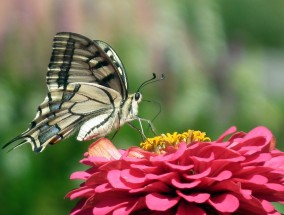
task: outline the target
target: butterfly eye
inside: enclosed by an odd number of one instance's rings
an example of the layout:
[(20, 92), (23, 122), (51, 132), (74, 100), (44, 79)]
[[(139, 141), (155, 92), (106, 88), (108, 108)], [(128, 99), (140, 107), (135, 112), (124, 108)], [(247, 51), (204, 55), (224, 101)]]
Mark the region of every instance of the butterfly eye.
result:
[(135, 95), (135, 101), (137, 101), (141, 100), (141, 96), (142, 97), (140, 92), (136, 92)]

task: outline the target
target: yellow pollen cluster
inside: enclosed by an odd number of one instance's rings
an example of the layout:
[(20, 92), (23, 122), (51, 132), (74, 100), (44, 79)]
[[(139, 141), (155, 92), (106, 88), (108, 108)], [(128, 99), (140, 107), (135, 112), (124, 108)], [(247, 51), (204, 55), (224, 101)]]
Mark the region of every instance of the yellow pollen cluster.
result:
[(184, 142), (188, 144), (195, 141), (200, 141), (204, 142), (206, 141), (210, 141), (210, 137), (206, 137), (206, 133), (200, 131), (188, 130), (187, 132), (179, 133), (175, 132), (171, 134), (169, 133), (158, 136), (151, 138), (147, 138), (144, 143), (140, 143), (140, 147), (144, 149), (145, 150), (154, 152), (159, 153), (163, 153), (164, 150), (169, 146), (177, 147), (180, 142)]

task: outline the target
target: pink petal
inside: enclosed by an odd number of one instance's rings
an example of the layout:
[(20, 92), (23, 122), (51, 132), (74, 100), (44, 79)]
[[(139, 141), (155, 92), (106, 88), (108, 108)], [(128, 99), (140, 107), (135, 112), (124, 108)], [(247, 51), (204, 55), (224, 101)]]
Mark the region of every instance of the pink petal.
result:
[(69, 192), (65, 197), (67, 197), (71, 199), (72, 200), (76, 198), (80, 198), (79, 197), (81, 198), (92, 195), (94, 193), (94, 189), (92, 188), (84, 187), (80, 187), (82, 188), (78, 188)]
[(102, 193), (113, 190), (113, 188), (109, 183), (105, 183), (103, 184), (97, 185), (95, 188), (95, 192), (93, 193)]
[(202, 182), (199, 180), (195, 180), (187, 182), (182, 182), (177, 178), (173, 178), (172, 181), (171, 180), (173, 186), (179, 189), (190, 189), (195, 187), (199, 185)]
[(138, 169), (145, 172), (146, 173), (154, 173), (158, 171), (159, 173), (160, 168), (156, 166), (151, 166), (151, 163), (150, 165), (138, 164), (134, 164), (136, 163), (132, 164), (131, 163), (131, 167), (135, 169)]
[(244, 140), (252, 138), (252, 137), (261, 136), (265, 137), (267, 141), (270, 141), (273, 137), (273, 135), (270, 130), (269, 131), (266, 127), (262, 126), (258, 126), (260, 127), (257, 127), (253, 129), (249, 132), (248, 133), (245, 137)]
[(134, 184), (144, 183), (146, 179), (145, 177), (145, 173), (144, 173), (141, 171), (137, 169), (126, 169), (121, 171), (121, 177), (125, 180), (130, 183), (136, 183)]
[(189, 165), (183, 165), (177, 164), (173, 164), (169, 162), (168, 162), (163, 163), (168, 167), (169, 167), (170, 170), (179, 171), (188, 171), (192, 169), (193, 169), (194, 165), (193, 164)]
[(110, 160), (108, 158), (102, 157), (93, 156), (89, 156), (85, 161), (84, 159), (84, 163), (85, 165), (94, 166), (92, 167), (99, 165), (100, 163), (100, 165), (104, 163), (106, 163)]
[(192, 193), (188, 195), (182, 193), (181, 191), (177, 190), (177, 194), (185, 199), (186, 201), (196, 203), (203, 203), (207, 201), (210, 197), (210, 194), (206, 193)]
[[(226, 159), (226, 161), (236, 162), (243, 161), (244, 159), (238, 152), (230, 149), (214, 145), (211, 145), (204, 147), (200, 150), (200, 155), (198, 156), (202, 155), (204, 157), (208, 157), (208, 159), (210, 154), (210, 160), (207, 161), (219, 159)], [(206, 161), (205, 159), (204, 161)]]
[(136, 199), (138, 198), (129, 196), (126, 192), (122, 191), (113, 191), (109, 192), (103, 193), (99, 195), (95, 195), (93, 199), (91, 199), (86, 202), (86, 205), (91, 205), (93, 208), (93, 214), (107, 214), (117, 209), (128, 205), (128, 204), (132, 204), (138, 200)]
[(229, 137), (228, 142), (231, 142), (230, 146), (231, 144), (232, 146), (236, 144), (238, 144), (239, 141), (243, 139), (242, 138), (246, 135), (246, 133), (242, 131), (238, 131), (238, 132), (232, 134), (230, 138)]
[(142, 148), (136, 147), (132, 147), (127, 150), (128, 152), (127, 156), (129, 157), (140, 158), (140, 159), (145, 157), (145, 150), (140, 149)]
[(242, 197), (238, 197), (238, 198), (240, 202), (240, 206), (237, 210), (238, 213), (241, 214), (246, 214), (251, 215), (249, 214), (257, 215), (261, 214), (266, 215), (268, 215), (266, 211), (264, 209), (259, 200), (259, 199), (253, 197), (249, 199), (243, 199)]
[(199, 207), (198, 207), (194, 204), (190, 204), (182, 202), (181, 202), (178, 207), (178, 209), (176, 215), (206, 215), (205, 211), (204, 211)]
[(202, 148), (196, 156), (192, 156), (191, 159), (195, 162), (210, 162), (214, 160), (215, 159), (213, 151), (210, 148), (212, 147), (207, 147), (209, 146)]
[(126, 215), (132, 213), (130, 214), (135, 214), (135, 211), (139, 211), (145, 209), (146, 209), (145, 200), (144, 196), (143, 198), (142, 196), (141, 198), (128, 201), (128, 204), (123, 205), (113, 210), (113, 215)]
[[(125, 202), (118, 204), (111, 204), (111, 206), (105, 205), (101, 206), (100, 207), (97, 203), (93, 209), (93, 213), (94, 215), (99, 214), (110, 214), (110, 212), (112, 212), (118, 208), (123, 207), (125, 205), (127, 205), (127, 203)], [(107, 201), (106, 199), (105, 201)]]
[(268, 183), (264, 185), (266, 186), (266, 187), (270, 189), (274, 190), (282, 194), (283, 197), (284, 195), (284, 185), (282, 184), (272, 183)]
[(131, 213), (131, 211), (129, 211), (129, 209), (128, 205), (124, 205), (120, 207), (116, 209), (115, 208), (112, 212), (112, 215), (127, 215)]
[(82, 210), (83, 205), (84, 207), (85, 201), (86, 200), (80, 200), (72, 210), (70, 213), (70, 215), (81, 215), (92, 214), (92, 208), (90, 208)]
[(89, 155), (92, 156), (102, 157), (106, 158), (110, 160), (113, 159), (118, 160), (121, 156), (121, 155), (117, 149), (112, 143), (111, 141), (105, 138), (100, 138), (89, 146), (88, 151)]
[[(117, 171), (117, 173), (117, 174), (114, 178), (110, 179), (112, 176), (111, 175), (112, 173), (109, 173), (109, 179), (110, 183), (116, 188), (124, 188), (128, 187), (128, 189), (133, 189), (141, 187), (148, 183), (146, 178), (143, 172), (137, 169), (124, 169), (119, 172), (119, 176)], [(121, 187), (118, 187), (117, 184), (114, 184), (113, 180), (115, 180), (113, 179), (118, 180), (125, 186)], [(114, 171), (113, 173), (115, 173), (116, 174)]]
[(173, 180), (171, 179), (177, 178), (179, 177), (177, 173), (173, 172), (169, 172), (171, 173), (166, 173), (158, 175), (154, 174), (148, 174), (146, 175), (146, 179), (151, 180), (157, 180), (167, 183), (169, 183)]
[(240, 171), (236, 174), (235, 173), (235, 177), (240, 178), (246, 179), (250, 177), (251, 177), (252, 173), (252, 172), (257, 175), (264, 175), (270, 172), (271, 172), (272, 169), (270, 167), (260, 166), (247, 166), (246, 168), (246, 166), (240, 169), (242, 170)]
[[(218, 183), (216, 183), (210, 187), (210, 192), (214, 192), (214, 193), (222, 191), (231, 191), (233, 193), (239, 193), (243, 190), (241, 188), (241, 184), (239, 183), (237, 183), (231, 180), (224, 180), (226, 181), (222, 181)], [(247, 195), (247, 192), (244, 193)]]
[(124, 189), (131, 189), (123, 182), (125, 181), (121, 180), (121, 171), (119, 170), (112, 170), (108, 172), (107, 177), (109, 182), (113, 188)]
[(267, 212), (271, 212), (275, 211), (274, 205), (273, 205), (269, 202), (264, 200), (263, 199), (261, 203), (263, 207)]
[(146, 193), (157, 193), (162, 192), (160, 193), (170, 192), (172, 189), (164, 183), (162, 182), (154, 182), (150, 183), (145, 186), (139, 187), (141, 188), (132, 189), (128, 192), (131, 193), (137, 193), (141, 192)]
[(240, 204), (238, 198), (231, 194), (223, 194), (213, 197), (211, 197), (208, 202), (216, 209), (221, 212), (226, 212), (230, 213), (235, 212), (238, 208)]
[(268, 178), (264, 176), (255, 174), (256, 175), (251, 175), (248, 179), (249, 181), (253, 183), (262, 185), (268, 182)]
[(91, 175), (89, 173), (81, 171), (82, 172), (75, 172), (71, 174), (70, 179), (72, 180), (76, 179), (81, 180), (85, 180)]
[(209, 166), (209, 168), (200, 173), (196, 172), (198, 173), (191, 175), (184, 175), (185, 178), (190, 180), (194, 180), (203, 178), (207, 176), (211, 173), (211, 169)]
[(125, 162), (122, 160), (111, 160), (113, 161), (109, 161), (100, 165), (97, 171), (99, 172), (103, 171), (107, 171), (115, 169), (124, 169), (129, 168), (130, 164)]
[(233, 173), (231, 172), (233, 171), (225, 170), (221, 172), (216, 176), (211, 178), (214, 179), (217, 181), (223, 181), (228, 179), (232, 177)]
[(237, 128), (234, 126), (231, 127), (224, 132), (216, 141), (217, 142), (222, 142), (227, 135), (228, 137), (228, 135), (233, 133), (236, 132)]
[(165, 211), (177, 204), (180, 198), (179, 196), (177, 197), (169, 197), (169, 195), (162, 195), (158, 193), (152, 193), (147, 195), (146, 194), (145, 200), (147, 207), (152, 210), (159, 211)]
[(178, 150), (175, 151), (177, 152), (165, 154), (154, 157), (151, 157), (153, 158), (149, 160), (153, 162), (153, 163), (157, 162), (161, 162), (168, 161), (166, 162), (173, 161), (174, 161), (178, 159), (182, 156), (186, 149), (187, 148), (186, 143), (180, 143)]
[[(243, 166), (254, 165), (258, 165), (260, 163), (265, 162), (271, 159), (271, 157), (272, 157), (270, 153), (261, 153), (259, 154), (259, 153), (252, 156), (248, 157), (250, 158), (246, 160)], [(255, 150), (254, 153), (256, 152)]]
[(265, 137), (261, 136), (255, 136), (245, 140), (245, 137), (238, 145), (238, 150), (241, 151), (261, 151), (266, 144), (265, 143), (266, 140)]
[(124, 162), (129, 163), (129, 165), (139, 165), (143, 166), (154, 167), (150, 161), (144, 158), (138, 158), (123, 156), (122, 159)]
[[(269, 131), (266, 127), (260, 126), (255, 128), (249, 132), (247, 134), (243, 139), (241, 143), (246, 145), (246, 144), (258, 146), (262, 148), (265, 147), (267, 151), (269, 151), (274, 148), (275, 144), (273, 135), (270, 130)], [(261, 142), (259, 138), (263, 138), (263, 140)]]
[(279, 168), (284, 169), (284, 155), (281, 151), (282, 155), (280, 156), (274, 157), (269, 160), (266, 161), (264, 165), (265, 166), (276, 168)]
[(91, 186), (101, 184), (106, 182), (107, 180), (107, 172), (106, 172), (100, 171), (102, 172), (97, 172), (93, 174), (86, 180), (86, 184), (87, 186)]

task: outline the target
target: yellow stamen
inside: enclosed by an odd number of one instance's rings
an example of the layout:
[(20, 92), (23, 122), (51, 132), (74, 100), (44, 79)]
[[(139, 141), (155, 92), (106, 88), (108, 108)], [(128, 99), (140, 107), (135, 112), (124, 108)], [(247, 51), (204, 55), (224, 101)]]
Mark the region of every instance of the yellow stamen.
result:
[(158, 136), (151, 138), (147, 138), (145, 142), (141, 143), (140, 142), (140, 147), (144, 149), (145, 150), (154, 152), (159, 153), (163, 153), (168, 146), (178, 147), (178, 146), (180, 142), (184, 142), (188, 144), (195, 141), (200, 141), (204, 142), (207, 141), (211, 141), (209, 137), (206, 137), (206, 133), (200, 131), (188, 130), (187, 132), (179, 133), (175, 132), (171, 134), (169, 133)]

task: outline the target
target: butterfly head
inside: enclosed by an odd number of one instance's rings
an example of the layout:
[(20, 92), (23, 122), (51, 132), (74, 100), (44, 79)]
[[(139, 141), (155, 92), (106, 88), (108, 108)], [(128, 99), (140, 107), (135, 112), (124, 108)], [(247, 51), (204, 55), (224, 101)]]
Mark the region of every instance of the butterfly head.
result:
[(136, 103), (140, 103), (142, 99), (142, 94), (140, 92), (136, 92), (134, 95), (134, 100)]

